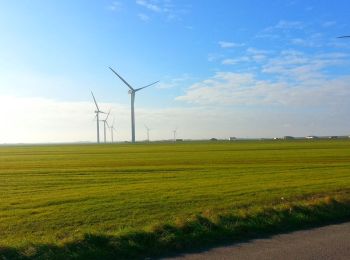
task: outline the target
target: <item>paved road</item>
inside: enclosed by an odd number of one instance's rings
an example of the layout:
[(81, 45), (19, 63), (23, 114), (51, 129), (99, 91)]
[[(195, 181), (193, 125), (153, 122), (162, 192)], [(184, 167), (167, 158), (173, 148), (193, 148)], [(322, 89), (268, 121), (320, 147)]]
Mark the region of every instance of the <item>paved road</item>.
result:
[(267, 239), (257, 239), (250, 242), (237, 244), (230, 246), (221, 247), (208, 250), (200, 253), (186, 254), (173, 258), (167, 259), (187, 259), (185, 260), (214, 259), (224, 260), (231, 259), (248, 260), (255, 259), (260, 260), (267, 259), (300, 260), (313, 259), (318, 260), (329, 259), (350, 260), (350, 222), (348, 223), (334, 225), (303, 231), (299, 231), (287, 234), (277, 235)]

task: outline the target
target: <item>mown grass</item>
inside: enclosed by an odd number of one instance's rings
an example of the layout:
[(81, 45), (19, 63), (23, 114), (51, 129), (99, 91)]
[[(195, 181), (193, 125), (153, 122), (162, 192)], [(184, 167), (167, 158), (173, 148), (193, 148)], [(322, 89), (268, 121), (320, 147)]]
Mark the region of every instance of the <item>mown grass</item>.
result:
[(94, 145), (28, 146), (0, 148), (0, 256), (11, 258), (142, 258), (220, 242), (237, 240), (259, 234), (287, 230), (324, 222), (350, 219), (350, 140), (297, 141), (244, 141), (238, 142), (137, 144)]

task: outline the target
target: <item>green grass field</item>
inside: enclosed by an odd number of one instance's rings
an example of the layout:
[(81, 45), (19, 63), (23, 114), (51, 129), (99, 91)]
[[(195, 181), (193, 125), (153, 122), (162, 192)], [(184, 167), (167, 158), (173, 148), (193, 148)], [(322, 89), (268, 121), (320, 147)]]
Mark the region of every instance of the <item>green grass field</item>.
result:
[(336, 140), (251, 141), (135, 144), (30, 146), (0, 147), (0, 257), (15, 258), (51, 258), (54, 254), (58, 258), (92, 258), (103, 255), (107, 258), (136, 258), (181, 250), (194, 246), (208, 245), (221, 240), (239, 240), (241, 235), (254, 233), (254, 229), (264, 232), (288, 223), (294, 228), (299, 225), (350, 218), (350, 140)]

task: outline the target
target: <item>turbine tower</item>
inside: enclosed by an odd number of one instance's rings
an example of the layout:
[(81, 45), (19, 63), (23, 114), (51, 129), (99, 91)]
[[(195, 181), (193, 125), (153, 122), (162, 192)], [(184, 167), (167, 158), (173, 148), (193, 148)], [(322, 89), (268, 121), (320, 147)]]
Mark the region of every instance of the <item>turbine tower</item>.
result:
[(173, 130), (173, 141), (176, 142), (176, 140), (177, 128)]
[(97, 102), (92, 91), (91, 92), (95, 105), (96, 105), (96, 110), (95, 110), (97, 122), (97, 143), (100, 143), (99, 126), (99, 114), (101, 113), (105, 114), (105, 112), (101, 111), (98, 106)]
[(104, 123), (104, 143), (106, 143), (106, 124), (108, 127), (108, 122), (107, 121), (110, 114), (110, 109), (105, 119), (104, 120), (100, 120)]
[(149, 134), (150, 130), (150, 128), (145, 125), (144, 125), (146, 129), (147, 133), (147, 141), (150, 142)]
[(132, 143), (135, 143), (135, 117), (134, 108), (135, 96), (136, 92), (143, 89), (155, 84), (159, 82), (160, 81), (157, 81), (143, 87), (135, 89), (126, 81), (115, 71), (110, 67), (109, 68), (122, 82), (129, 88), (129, 92), (128, 92), (131, 96), (131, 125)]
[(114, 128), (115, 120), (113, 117), (113, 123), (110, 127), (109, 125), (109, 128), (111, 132), (111, 136), (112, 144), (114, 142), (114, 138), (113, 134), (115, 130), (116, 132), (115, 126)]

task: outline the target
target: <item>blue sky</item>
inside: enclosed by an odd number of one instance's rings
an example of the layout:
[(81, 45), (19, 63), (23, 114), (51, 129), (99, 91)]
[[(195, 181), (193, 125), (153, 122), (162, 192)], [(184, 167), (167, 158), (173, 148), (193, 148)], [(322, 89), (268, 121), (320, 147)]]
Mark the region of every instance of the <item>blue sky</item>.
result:
[(242, 137), (270, 137), (288, 135), (317, 135), (350, 134), (349, 98), (350, 94), (350, 39), (336, 39), (338, 35), (350, 34), (348, 12), (350, 5), (349, 1), (297, 1), (186, 1), (176, 0), (54, 1), (1, 1), (0, 16), (0, 108), (5, 114), (5, 124), (0, 131), (0, 142), (34, 142), (93, 141), (95, 137), (93, 117), (94, 106), (91, 102), (90, 89), (94, 92), (102, 107), (106, 110), (110, 108), (118, 126), (118, 140), (126, 140), (130, 138), (129, 98), (126, 87), (107, 69), (111, 66), (136, 88), (157, 80), (162, 81), (157, 86), (139, 92), (136, 99), (137, 140), (145, 139), (144, 123), (150, 126), (152, 139), (170, 139), (172, 129), (178, 128), (179, 138), (200, 138), (237, 136)]

